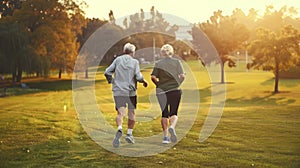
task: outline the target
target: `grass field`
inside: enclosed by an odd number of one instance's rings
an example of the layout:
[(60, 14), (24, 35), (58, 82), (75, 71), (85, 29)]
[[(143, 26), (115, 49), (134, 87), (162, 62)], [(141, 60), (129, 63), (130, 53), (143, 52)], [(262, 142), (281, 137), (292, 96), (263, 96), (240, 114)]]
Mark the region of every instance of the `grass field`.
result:
[[(68, 79), (59, 80), (51, 79), (44, 81), (27, 81), (29, 89), (21, 89), (7, 90), (11, 95), (0, 99), (0, 167), (101, 167), (240, 167), (300, 167), (300, 79), (288, 79), (280, 80), (279, 94), (273, 94), (273, 75), (269, 72), (252, 71), (248, 72), (237, 72), (231, 71), (226, 73), (226, 102), (221, 120), (212, 135), (205, 142), (199, 143), (199, 134), (204, 122), (210, 106), (210, 82), (206, 72), (202, 70), (193, 72), (197, 79), (200, 96), (200, 108), (192, 128), (184, 138), (176, 145), (162, 153), (156, 155), (143, 157), (127, 157), (118, 155), (103, 148), (91, 139), (83, 129), (79, 121), (73, 104), (72, 91), (72, 81)], [(100, 71), (97, 76), (96, 87), (96, 97), (108, 122), (114, 126), (115, 112), (111, 97), (110, 87), (104, 79)], [(133, 135), (141, 137), (161, 133), (159, 118), (154, 121), (147, 123), (137, 123)], [(143, 109), (149, 106), (147, 94), (153, 88), (152, 84), (146, 89), (142, 88), (137, 91), (140, 97), (138, 108)], [(150, 70), (145, 69), (143, 72), (146, 78), (150, 82), (149, 74)]]

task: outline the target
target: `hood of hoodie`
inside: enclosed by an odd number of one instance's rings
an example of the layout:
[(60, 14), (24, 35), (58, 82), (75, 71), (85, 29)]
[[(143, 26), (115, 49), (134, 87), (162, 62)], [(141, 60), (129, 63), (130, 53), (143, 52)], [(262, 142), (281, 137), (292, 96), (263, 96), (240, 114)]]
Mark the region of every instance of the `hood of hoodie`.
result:
[(120, 56), (118, 64), (118, 67), (119, 65), (121, 69), (126, 69), (124, 70), (128, 69), (132, 69), (134, 66), (133, 61), (134, 57), (133, 59), (130, 55), (125, 54), (127, 55)]

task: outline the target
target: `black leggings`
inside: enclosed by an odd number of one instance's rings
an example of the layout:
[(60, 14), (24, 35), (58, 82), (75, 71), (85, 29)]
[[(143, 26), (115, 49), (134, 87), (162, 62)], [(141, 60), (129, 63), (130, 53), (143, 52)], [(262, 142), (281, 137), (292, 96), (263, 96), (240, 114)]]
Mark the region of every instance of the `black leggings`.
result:
[(179, 104), (181, 99), (182, 91), (180, 90), (175, 90), (164, 93), (156, 94), (162, 112), (162, 116), (163, 118), (167, 118), (174, 115), (177, 115)]

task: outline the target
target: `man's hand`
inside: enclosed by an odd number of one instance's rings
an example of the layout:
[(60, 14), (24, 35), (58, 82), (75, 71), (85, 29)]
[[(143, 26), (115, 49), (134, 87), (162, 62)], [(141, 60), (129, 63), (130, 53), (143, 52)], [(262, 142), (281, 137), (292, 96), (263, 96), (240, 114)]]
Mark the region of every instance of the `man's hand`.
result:
[(112, 75), (106, 75), (105, 73), (106, 80), (107, 80), (109, 84), (112, 82)]

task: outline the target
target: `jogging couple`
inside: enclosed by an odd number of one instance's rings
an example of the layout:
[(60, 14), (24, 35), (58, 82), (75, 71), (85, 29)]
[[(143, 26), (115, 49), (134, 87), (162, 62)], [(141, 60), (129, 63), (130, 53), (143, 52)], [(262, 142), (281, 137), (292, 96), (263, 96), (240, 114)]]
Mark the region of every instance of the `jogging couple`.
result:
[[(116, 122), (118, 129), (113, 142), (113, 147), (119, 147), (120, 143), (120, 139), (123, 133), (122, 125), (126, 112), (126, 107), (128, 110), (128, 125), (127, 134), (125, 138), (128, 143), (135, 143), (132, 132), (135, 124), (135, 111), (137, 103), (136, 88), (137, 90), (137, 82), (142, 83), (145, 88), (149, 85), (140, 72), (139, 63), (134, 57), (136, 46), (130, 43), (126, 43), (123, 48), (123, 55), (117, 57), (109, 67), (105, 71), (105, 76), (108, 82), (112, 84), (112, 88), (115, 105), (117, 112)], [(182, 92), (179, 88), (185, 77), (181, 63), (178, 59), (174, 57), (174, 50), (172, 46), (168, 44), (166, 44), (161, 47), (161, 54), (164, 58), (156, 62), (151, 74), (151, 80), (156, 86), (156, 94), (162, 113), (161, 123), (164, 135), (162, 143), (166, 144), (172, 142), (177, 142), (177, 138), (175, 128), (178, 118), (177, 114)], [(170, 133), (170, 137), (169, 139), (168, 133)]]

